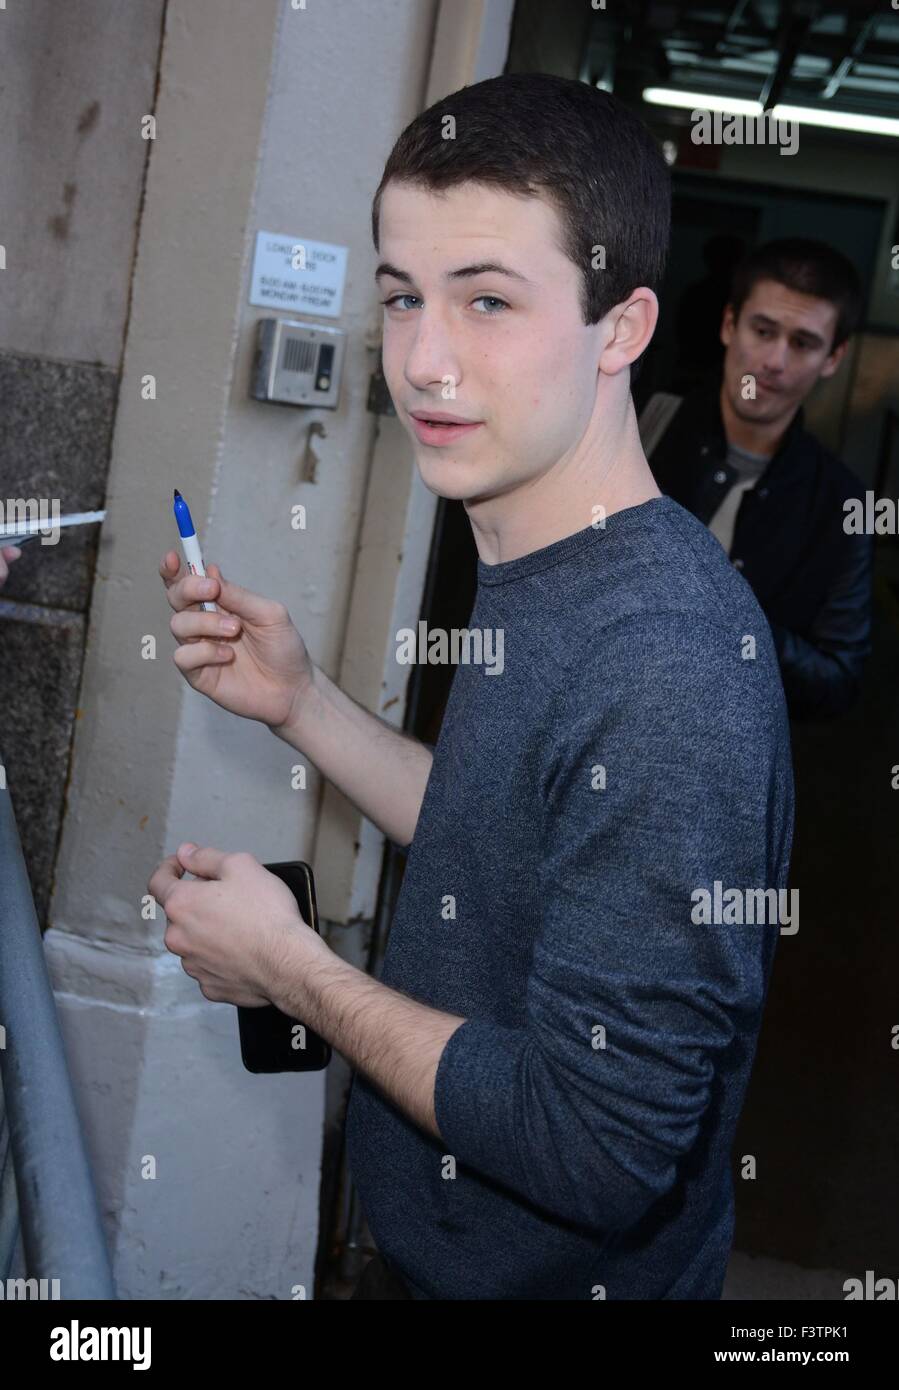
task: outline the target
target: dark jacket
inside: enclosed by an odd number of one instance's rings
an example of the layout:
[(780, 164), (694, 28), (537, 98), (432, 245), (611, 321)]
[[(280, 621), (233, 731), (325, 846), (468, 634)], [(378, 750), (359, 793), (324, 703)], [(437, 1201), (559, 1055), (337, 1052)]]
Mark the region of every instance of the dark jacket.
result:
[[(801, 406), (757, 486), (744, 494), (735, 523), (731, 559), (753, 589), (772, 629), (791, 717), (803, 719), (832, 717), (846, 712), (857, 696), (862, 668), (871, 648), (873, 536), (845, 534), (843, 502), (850, 497), (864, 498), (863, 486), (857, 476), (804, 429)], [(648, 461), (660, 488), (707, 525), (737, 474), (726, 462), (727, 442), (719, 403), (719, 386), (700, 388), (684, 398)]]

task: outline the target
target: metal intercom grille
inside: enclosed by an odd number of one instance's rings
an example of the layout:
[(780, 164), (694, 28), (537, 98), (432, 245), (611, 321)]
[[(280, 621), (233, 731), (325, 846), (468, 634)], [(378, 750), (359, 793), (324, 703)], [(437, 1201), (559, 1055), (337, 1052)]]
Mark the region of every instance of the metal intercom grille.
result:
[(268, 317), (259, 320), (250, 389), (252, 399), (280, 404), (333, 409), (337, 407), (346, 343), (346, 331), (302, 321)]
[(316, 344), (300, 339), (288, 337), (285, 341), (282, 363), (282, 370), (303, 373), (311, 373), (314, 369), (315, 359), (317, 348)]

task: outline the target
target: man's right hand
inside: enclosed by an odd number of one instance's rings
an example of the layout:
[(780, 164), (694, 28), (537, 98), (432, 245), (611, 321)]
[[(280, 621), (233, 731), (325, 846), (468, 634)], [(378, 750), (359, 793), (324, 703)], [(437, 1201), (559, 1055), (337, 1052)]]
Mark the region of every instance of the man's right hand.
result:
[[(159, 567), (170, 605), (175, 611), (169, 625), (179, 644), (172, 659), (192, 687), (232, 713), (259, 721), (274, 730), (286, 724), (312, 686), (314, 666), (284, 604), (261, 596), (224, 580), (217, 565), (209, 565), (206, 581), (190, 573), (175, 551), (168, 551)], [(219, 612), (207, 612), (201, 607), (203, 600), (215, 602)], [(235, 626), (232, 632), (223, 631), (221, 623), (230, 620)]]

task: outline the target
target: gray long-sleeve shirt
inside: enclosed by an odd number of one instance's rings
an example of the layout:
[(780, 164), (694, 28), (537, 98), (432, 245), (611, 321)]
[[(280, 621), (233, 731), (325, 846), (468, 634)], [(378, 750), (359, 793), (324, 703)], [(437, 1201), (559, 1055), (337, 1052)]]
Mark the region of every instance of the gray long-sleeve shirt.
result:
[[(661, 496), (514, 561), (478, 566), (478, 589), (469, 627), (504, 631), (502, 674), (472, 663), (457, 666), (388, 942), (381, 980), (410, 996), (466, 1019), (445, 1045), (436, 1074), (435, 1109), (442, 1140), (423, 1132), (359, 1073), (355, 1076), (346, 1125), (350, 1166), (375, 1242), (419, 1298), (547, 1299), (718, 1298), (734, 1229), (731, 1143), (750, 1073), (775, 946), (783, 927), (786, 892), (764, 922), (737, 924), (720, 903), (787, 886), (794, 808), (789, 728), (772, 635), (753, 594), (705, 526), (672, 499)], [(719, 904), (712, 923), (697, 919), (704, 889)]]

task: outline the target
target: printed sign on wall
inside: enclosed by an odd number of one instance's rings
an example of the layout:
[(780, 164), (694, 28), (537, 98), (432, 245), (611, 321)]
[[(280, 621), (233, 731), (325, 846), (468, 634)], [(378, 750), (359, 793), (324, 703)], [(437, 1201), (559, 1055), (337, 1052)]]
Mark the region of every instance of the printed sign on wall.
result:
[(262, 307), (336, 318), (341, 314), (348, 248), (302, 238), (259, 231), (257, 235), (249, 299), (249, 303)]

